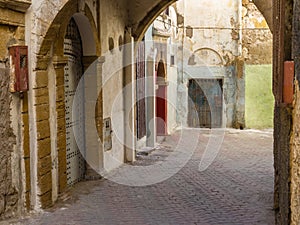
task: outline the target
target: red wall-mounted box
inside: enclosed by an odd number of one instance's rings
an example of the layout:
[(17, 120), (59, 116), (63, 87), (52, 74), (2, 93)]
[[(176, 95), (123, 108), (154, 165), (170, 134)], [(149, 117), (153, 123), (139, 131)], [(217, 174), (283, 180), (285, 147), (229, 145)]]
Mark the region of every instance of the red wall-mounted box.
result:
[(17, 92), (23, 92), (28, 91), (28, 47), (26, 46), (11, 46), (10, 48), (9, 46), (10, 64), (10, 82), (9, 89), (10, 87), (10, 92), (14, 93)]
[(289, 104), (290, 104), (293, 102), (294, 90), (294, 62), (292, 61), (285, 61), (284, 64), (284, 71), (283, 90), (283, 102)]

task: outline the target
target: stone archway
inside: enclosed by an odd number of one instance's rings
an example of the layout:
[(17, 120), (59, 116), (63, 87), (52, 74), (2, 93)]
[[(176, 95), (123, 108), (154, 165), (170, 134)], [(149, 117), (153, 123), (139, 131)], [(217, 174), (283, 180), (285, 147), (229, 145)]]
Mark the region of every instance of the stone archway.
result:
[[(285, 103), (283, 100), (284, 90), (283, 92), (284, 61), (298, 59), (298, 52), (292, 52), (294, 48), (298, 50), (298, 44), (292, 48), (292, 43), (297, 43), (300, 41), (293, 39), (292, 30), (293, 28), (292, 23), (299, 20), (295, 18), (293, 20), (294, 6), (292, 1), (287, 1), (275, 0), (277, 1), (252, 0), (268, 22), (269, 27), (273, 34), (273, 50), (274, 54), (273, 59), (273, 93), (275, 97), (274, 128), (274, 167), (275, 169), (274, 206), (277, 224), (289, 224), (292, 217), (295, 225), (299, 223), (299, 204), (296, 193), (299, 193), (299, 180), (298, 176), (293, 176), (292, 181), (292, 185), (290, 184), (291, 174), (291, 168), (295, 174), (299, 167), (295, 161), (300, 156), (296, 147), (299, 139), (294, 136), (299, 129), (295, 124), (293, 128), (292, 118), (298, 120), (296, 115), (293, 116), (292, 111), (296, 103)], [(167, 7), (177, 1), (158, 0), (147, 4), (144, 8), (140, 7), (138, 13), (134, 8), (130, 11), (132, 19), (131, 23), (133, 30), (132, 34), (137, 41), (141, 40), (147, 28), (162, 11)], [(290, 154), (291, 150), (291, 142), (294, 146), (292, 158)], [(293, 36), (298, 38), (298, 34)], [(291, 196), (291, 187), (293, 192)], [(243, 3), (248, 1), (246, 0)]]
[[(66, 147), (65, 96), (64, 67), (68, 62), (68, 58), (64, 56), (64, 44), (65, 34), (70, 20), (72, 17), (78, 26), (80, 34), (82, 38), (82, 46), (83, 58), (82, 56), (83, 69), (85, 69), (100, 55), (99, 32), (97, 26), (98, 18), (95, 18), (88, 4), (81, 5), (76, 1), (67, 1), (57, 5), (42, 3), (40, 8), (44, 12), (49, 12), (51, 16), (47, 18), (49, 26), (34, 26), (31, 40), (40, 39), (39, 33), (43, 38), (41, 42), (31, 42), (31, 49), (33, 50), (32, 57), (32, 71), (31, 75), (32, 85), (32, 99), (33, 109), (31, 120), (33, 132), (31, 136), (32, 147), (31, 174), (32, 179), (31, 196), (31, 204), (36, 208), (42, 207), (43, 208), (50, 206), (57, 198), (59, 193), (65, 190), (67, 183)], [(43, 24), (43, 15), (36, 11), (34, 15), (42, 18), (36, 22)], [(100, 103), (98, 109), (96, 113), (101, 112), (101, 105)], [(103, 117), (97, 116), (98, 120)], [(101, 95), (99, 101), (101, 102)]]
[[(172, 1), (164, 0), (156, 0), (143, 5), (144, 8), (140, 7), (136, 8), (132, 8), (130, 12), (130, 16), (132, 17), (133, 37), (138, 41), (140, 41), (144, 35), (144, 34), (149, 26), (155, 19), (158, 16), (169, 6), (179, 0), (170, 0)], [(260, 11), (265, 18), (268, 24), (271, 31), (273, 31), (273, 12), (272, 14), (273, 4), (274, 4), (272, 0), (253, 0), (254, 3)], [(247, 0), (243, 0), (243, 2), (250, 2)], [(148, 13), (144, 14), (143, 13), (147, 11), (147, 12)]]

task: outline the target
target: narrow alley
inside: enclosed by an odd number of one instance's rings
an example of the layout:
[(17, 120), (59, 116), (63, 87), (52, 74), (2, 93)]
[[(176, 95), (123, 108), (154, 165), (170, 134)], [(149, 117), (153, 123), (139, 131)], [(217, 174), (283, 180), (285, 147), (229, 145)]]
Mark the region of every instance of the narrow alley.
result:
[[(226, 130), (221, 148), (216, 158), (210, 167), (203, 172), (199, 172), (199, 163), (211, 134), (209, 130), (192, 129), (187, 131), (191, 133), (199, 132), (199, 136), (197, 148), (188, 163), (176, 174), (163, 182), (143, 187), (137, 187), (121, 185), (105, 179), (81, 182), (62, 196), (56, 207), (11, 223), (14, 224), (41, 224), (45, 225), (52, 224), (62, 225), (71, 224), (77, 225), (92, 224), (178, 224), (225, 225), (241, 224), (246, 225), (275, 225), (273, 206), (273, 155), (272, 151), (273, 141), (272, 130), (261, 131), (251, 130), (236, 130), (230, 129)], [(158, 149), (148, 154), (140, 154), (134, 166), (144, 166), (164, 161), (172, 151), (180, 132), (178, 132), (171, 136), (167, 136)]]

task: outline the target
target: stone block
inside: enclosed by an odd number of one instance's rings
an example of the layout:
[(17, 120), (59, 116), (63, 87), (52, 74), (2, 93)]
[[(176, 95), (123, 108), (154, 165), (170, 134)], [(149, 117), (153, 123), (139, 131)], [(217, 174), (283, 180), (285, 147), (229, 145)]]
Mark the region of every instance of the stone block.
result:
[(35, 106), (36, 114), (36, 119), (37, 121), (48, 120), (49, 118), (49, 105), (47, 104), (42, 104), (44, 105), (39, 105)]
[(43, 38), (43, 44), (42, 42), (41, 47), (39, 53), (39, 54), (44, 55), (46, 55), (49, 51), (53, 43), (53, 39), (49, 39), (45, 38), (44, 40)]
[(30, 151), (29, 134), (29, 121), (28, 114), (22, 114), (23, 130), (23, 157), (26, 158), (30, 157)]
[(56, 111), (57, 113), (57, 118), (65, 118), (65, 107), (57, 107)]
[(60, 132), (59, 134), (58, 132), (57, 139), (57, 145), (58, 151), (65, 151), (66, 147), (66, 139), (65, 132)]
[(25, 17), (23, 13), (19, 12), (18, 12), (4, 8), (1, 8), (0, 6), (0, 23), (3, 24), (18, 26), (24, 26), (25, 24)]
[(52, 192), (50, 191), (46, 192), (48, 193), (44, 193), (44, 194), (39, 196), (42, 209), (43, 207), (44, 209), (49, 207), (52, 206), (53, 202), (52, 201)]
[(33, 88), (37, 88), (46, 87), (48, 86), (48, 72), (44, 70), (45, 71), (37, 71), (33, 77)]
[(30, 191), (31, 187), (30, 171), (30, 158), (28, 158), (24, 160), (25, 168), (25, 183), (26, 181), (25, 185), (26, 187), (25, 186), (26, 191), (25, 189), (26, 192)]
[(21, 26), (17, 27), (15, 34), (15, 38), (18, 40), (23, 41), (25, 40), (25, 27), (19, 27)]
[(47, 173), (51, 172), (52, 166), (52, 162), (51, 155), (49, 155), (43, 158), (38, 160), (38, 176), (42, 176), (46, 174)]
[(8, 9), (13, 9), (11, 10), (20, 12), (25, 13), (28, 8), (29, 8), (31, 4), (31, 0), (0, 0), (0, 7)]
[(47, 87), (43, 87), (45, 88), (34, 89), (34, 96), (37, 97), (44, 96), (48, 96), (49, 94), (48, 88)]
[(36, 123), (37, 125), (37, 138), (38, 140), (48, 138), (46, 137), (50, 137), (50, 132), (49, 121), (47, 120), (43, 120), (45, 121), (40, 121)]
[(34, 98), (34, 105), (48, 104), (49, 102), (49, 96), (45, 95), (46, 96), (39, 96)]
[(64, 192), (67, 186), (67, 177), (66, 173), (60, 173), (59, 176), (59, 193), (60, 193)]
[(52, 188), (52, 176), (51, 171), (43, 175), (38, 177), (38, 195), (42, 195), (51, 190)]
[(66, 150), (59, 150), (58, 152), (58, 156), (59, 170), (63, 173), (65, 173), (66, 169)]
[(64, 101), (65, 97), (64, 86), (57, 86), (56, 89), (56, 101)]
[(59, 86), (63, 86), (64, 84), (64, 74), (60, 74), (62, 75), (57, 75), (56, 78), (56, 85)]
[(29, 211), (31, 208), (31, 203), (30, 199), (31, 197), (30, 193), (32, 192), (28, 191), (25, 193), (25, 201), (26, 209)]
[(53, 23), (49, 29), (48, 28), (47, 35), (50, 37), (55, 37), (59, 34), (61, 26), (61, 24)]
[(39, 140), (37, 141), (38, 157), (40, 159), (50, 154), (51, 154), (51, 142), (50, 138), (46, 138), (46, 139)]
[[(46, 70), (48, 67), (50, 61), (50, 57), (47, 55), (37, 55), (36, 68), (34, 69), (39, 70)], [(40, 36), (37, 37), (40, 38)]]
[(65, 110), (65, 102), (63, 101), (57, 101), (56, 104), (56, 109), (61, 109)]
[(66, 122), (64, 117), (60, 117), (62, 118), (58, 118), (57, 121), (57, 131), (58, 133), (65, 132), (66, 128)]
[(59, 181), (59, 191), (60, 193), (64, 191), (67, 186), (67, 182), (66, 167), (66, 150), (64, 149), (58, 151), (58, 163)]
[(23, 93), (24, 97), (22, 103), (22, 113), (27, 113), (28, 111), (28, 97), (27, 93)]

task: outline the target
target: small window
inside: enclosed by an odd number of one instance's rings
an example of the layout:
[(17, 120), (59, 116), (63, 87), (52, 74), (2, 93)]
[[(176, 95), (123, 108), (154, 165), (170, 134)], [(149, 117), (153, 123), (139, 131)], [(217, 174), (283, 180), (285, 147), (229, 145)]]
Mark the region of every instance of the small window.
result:
[(186, 36), (190, 38), (194, 37), (193, 36), (193, 28), (189, 26), (187, 26), (186, 29)]
[(171, 55), (170, 61), (170, 65), (173, 66), (175, 65), (175, 56), (173, 55)]
[(26, 68), (27, 64), (27, 55), (20, 55), (20, 68)]

